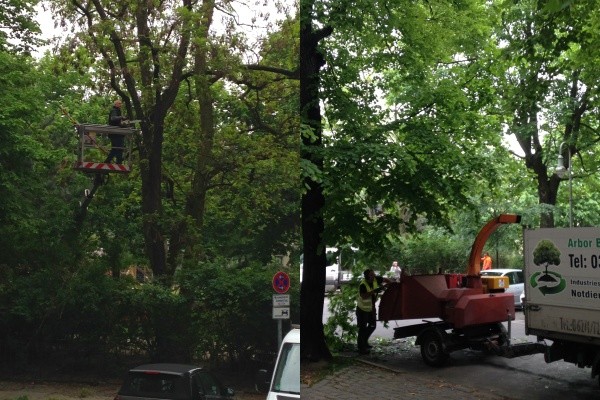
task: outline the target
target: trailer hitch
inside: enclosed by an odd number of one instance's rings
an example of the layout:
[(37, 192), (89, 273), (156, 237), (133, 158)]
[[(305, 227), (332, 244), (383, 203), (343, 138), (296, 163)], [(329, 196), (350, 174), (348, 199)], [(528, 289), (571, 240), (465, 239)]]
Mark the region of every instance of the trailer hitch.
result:
[(537, 354), (546, 352), (547, 346), (545, 342), (528, 342), (500, 347), (501, 352), (497, 355), (507, 358), (514, 358), (523, 356), (528, 355)]
[(548, 347), (545, 342), (529, 342), (516, 344), (512, 345), (508, 344), (504, 345), (498, 345), (496, 341), (491, 341), (491, 340), (487, 342), (487, 346), (488, 350), (499, 356), (506, 358), (514, 358), (529, 355), (542, 353), (546, 353)]

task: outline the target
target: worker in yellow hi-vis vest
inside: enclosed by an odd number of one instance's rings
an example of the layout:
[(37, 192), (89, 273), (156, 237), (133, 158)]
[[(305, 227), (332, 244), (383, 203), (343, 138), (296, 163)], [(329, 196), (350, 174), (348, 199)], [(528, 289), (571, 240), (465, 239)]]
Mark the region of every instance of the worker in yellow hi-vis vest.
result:
[(376, 276), (372, 269), (368, 269), (363, 272), (364, 278), (359, 287), (359, 291), (357, 299), (357, 307), (356, 312), (358, 331), (358, 337), (357, 344), (359, 354), (369, 354), (371, 346), (367, 343), (370, 336), (376, 328), (376, 313), (375, 304), (377, 300), (377, 295), (383, 290), (384, 285), (391, 282), (389, 279), (381, 276)]

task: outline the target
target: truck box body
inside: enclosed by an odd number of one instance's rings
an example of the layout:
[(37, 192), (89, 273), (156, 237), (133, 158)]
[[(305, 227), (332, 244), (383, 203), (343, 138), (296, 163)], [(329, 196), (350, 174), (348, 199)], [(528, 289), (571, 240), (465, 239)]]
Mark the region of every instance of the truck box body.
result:
[(600, 344), (600, 228), (543, 228), (534, 230), (525, 229), (524, 233), (525, 289), (525, 309), (526, 333), (555, 341), (565, 341), (596, 345)]

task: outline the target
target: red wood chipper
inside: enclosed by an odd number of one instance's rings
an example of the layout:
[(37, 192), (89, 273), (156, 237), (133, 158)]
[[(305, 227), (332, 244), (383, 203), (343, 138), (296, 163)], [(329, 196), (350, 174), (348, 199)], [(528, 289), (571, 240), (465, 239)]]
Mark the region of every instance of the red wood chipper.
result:
[(411, 319), (422, 319), (422, 323), (394, 328), (394, 338), (417, 336), (416, 344), (420, 345), (422, 358), (429, 366), (442, 366), (452, 351), (469, 348), (476, 350), (491, 351), (506, 357), (536, 353), (544, 350), (536, 343), (514, 346), (510, 346), (509, 336), (502, 322), (515, 320), (514, 298), (512, 294), (504, 292), (508, 285), (508, 278), (495, 276), (485, 277), (480, 276), (480, 257), (485, 244), (490, 235), (502, 224), (520, 223), (520, 215), (502, 214), (492, 219), (481, 229), (472, 246), (466, 274), (402, 275), (399, 282), (390, 283), (381, 298), (379, 308), (379, 321)]

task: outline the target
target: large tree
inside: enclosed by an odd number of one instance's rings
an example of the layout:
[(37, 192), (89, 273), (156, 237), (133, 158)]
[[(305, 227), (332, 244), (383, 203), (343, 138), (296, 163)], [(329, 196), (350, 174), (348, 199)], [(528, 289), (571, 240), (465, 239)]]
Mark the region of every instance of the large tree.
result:
[[(82, 28), (77, 37), (90, 49), (90, 55), (84, 62), (100, 57), (100, 64), (91, 66), (89, 71), (97, 73), (97, 88), (103, 89), (109, 81), (108, 93), (113, 92), (123, 99), (129, 116), (140, 121), (141, 135), (137, 140), (142, 195), (141, 200), (142, 222), (146, 253), (155, 276), (169, 282), (184, 253), (190, 260), (205, 253), (199, 243), (203, 226), (207, 192), (216, 185), (215, 179), (221, 178), (214, 161), (215, 139), (219, 129), (229, 129), (223, 127), (215, 109), (215, 94), (229, 90), (223, 88), (232, 82), (237, 84), (245, 69), (268, 69), (269, 66), (260, 65), (244, 66), (243, 53), (249, 51), (244, 36), (236, 32), (235, 1), (176, 1), (158, 4), (132, 1), (116, 5), (100, 1), (82, 2), (75, 0), (53, 3), (63, 16)], [(195, 150), (192, 172), (188, 178), (192, 184), (186, 187), (183, 213), (175, 216), (165, 209), (164, 192), (170, 200), (176, 180), (164, 167), (163, 150), (170, 114), (179, 96), (184, 82), (189, 104), (186, 113), (195, 112), (195, 117), (183, 117), (194, 129), (193, 144), (187, 148)], [(294, 75), (288, 65), (270, 69), (274, 77)], [(226, 17), (225, 30), (220, 36), (213, 27), (217, 13), (219, 20)], [(77, 47), (79, 42), (73, 42), (70, 46)]]
[(111, 89), (124, 100), (127, 115), (140, 120), (142, 136), (139, 141), (142, 194), (143, 229), (147, 254), (156, 277), (167, 276), (165, 233), (160, 225), (162, 206), (161, 186), (162, 178), (162, 153), (165, 118), (175, 100), (186, 71), (188, 54), (195, 26), (203, 26), (204, 10), (196, 10), (190, 1), (157, 4), (130, 2), (116, 4), (99, 1), (82, 2), (76, 0), (54, 4), (63, 14), (83, 28), (79, 38), (101, 56)]
[(319, 175), (323, 167), (322, 144), (322, 119), (320, 105), (320, 70), (325, 61), (319, 50), (319, 42), (333, 32), (331, 27), (317, 29), (314, 24), (314, 0), (301, 0), (300, 17), (300, 74), (301, 78), (300, 93), (301, 134), (303, 146), (302, 156), (305, 167), (304, 177), (305, 191), (301, 200), (303, 252), (303, 281), (301, 293), (301, 337), (303, 357), (311, 360), (330, 359), (331, 355), (325, 342), (322, 319), (323, 313), (326, 257), (323, 239), (324, 227), (323, 209), (325, 200), (322, 181)]
[[(316, 67), (308, 71), (316, 90), (302, 102), (312, 107), (305, 141), (311, 145), (308, 174), (319, 186), (306, 186), (315, 191), (318, 212), (308, 213), (303, 208), (304, 218), (324, 217), (323, 234), (312, 229), (313, 236), (305, 238), (304, 270), (302, 302), (311, 305), (303, 313), (303, 326), (317, 327), (322, 316), (318, 306), (323, 297), (322, 277), (324, 273), (323, 244), (352, 243), (369, 252), (378, 252), (385, 244), (386, 237), (414, 227), (419, 218), (426, 217), (430, 222), (447, 223), (450, 209), (464, 206), (472, 202), (470, 189), (476, 181), (494, 182), (494, 161), (501, 158), (498, 120), (489, 113), (490, 96), (477, 70), (483, 48), (487, 48), (490, 30), (486, 5), (477, 1), (432, 3), (427, 2), (361, 1), (341, 1), (335, 3), (309, 2), (302, 16), (323, 29), (315, 32), (329, 34), (313, 54), (318, 66), (325, 65), (321, 72)], [(303, 347), (318, 354), (321, 337), (311, 330), (304, 336)], [(324, 104), (325, 134), (321, 135), (320, 125), (319, 100)], [(314, 46), (321, 37), (314, 33), (306, 43)], [(313, 252), (313, 266), (307, 263), (307, 251)], [(310, 59), (301, 52), (303, 61)]]
[(503, 2), (501, 10), (502, 22), (498, 37), (501, 54), (493, 53), (494, 62), (501, 73), (501, 96), (507, 121), (508, 133), (514, 135), (522, 151), (519, 156), (533, 174), (538, 193), (538, 203), (550, 206), (541, 213), (541, 227), (554, 227), (554, 215), (551, 209), (555, 206), (559, 187), (569, 177), (557, 175), (554, 170), (557, 164), (557, 155), (560, 151), (565, 161), (565, 167), (574, 169), (576, 159), (581, 166), (575, 171), (576, 179), (597, 170), (595, 145), (599, 139), (598, 110), (600, 106), (596, 82), (599, 76), (597, 47), (594, 43), (597, 36), (596, 2), (525, 1), (516, 3)]

